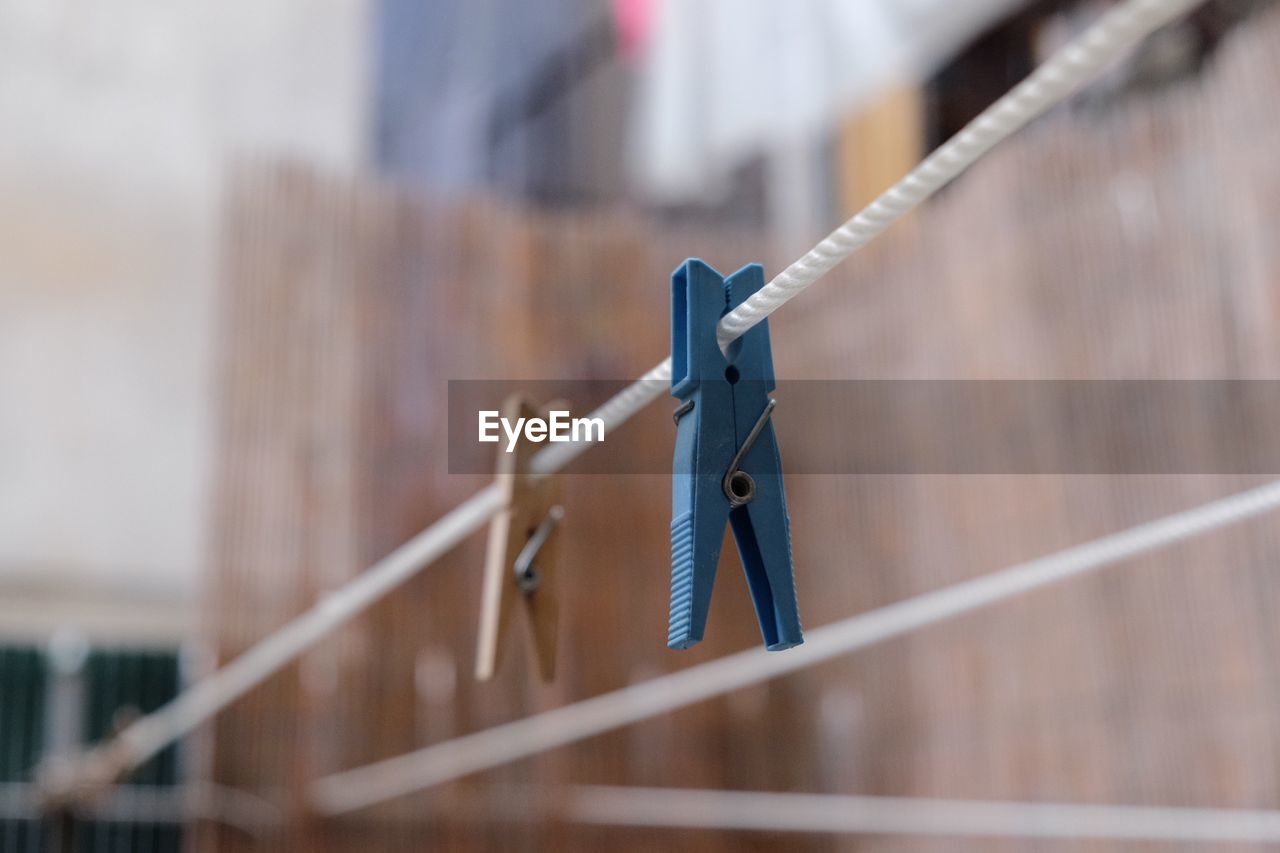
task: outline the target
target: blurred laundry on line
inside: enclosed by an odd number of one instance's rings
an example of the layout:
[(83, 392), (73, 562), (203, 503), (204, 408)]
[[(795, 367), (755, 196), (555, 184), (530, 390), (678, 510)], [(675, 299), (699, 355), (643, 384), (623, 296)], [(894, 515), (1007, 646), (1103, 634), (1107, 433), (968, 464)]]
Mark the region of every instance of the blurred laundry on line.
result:
[(637, 88), (632, 120), (631, 176), (639, 189), (652, 200), (675, 205), (726, 191), (728, 176), (752, 156), (807, 145), (889, 87), (923, 80), (949, 59), (966, 41), (1020, 4), (1020, 0), (802, 0), (780, 3), (771, 0), (619, 0), (616, 7), (629, 39), (635, 41), (639, 6), (650, 14), (637, 67)]
[[(589, 201), (608, 203), (637, 197), (663, 206), (722, 204), (735, 169), (762, 153), (767, 159), (769, 208), (777, 207), (777, 196), (807, 182), (786, 177), (788, 161), (778, 149), (813, 148), (834, 128), (895, 84), (916, 85), (1023, 0), (677, 0), (544, 0), (502, 8), (495, 0), (384, 0), (379, 35), (375, 159), (386, 172), (440, 194), (452, 195), (483, 188), (552, 205)], [(802, 227), (784, 206), (769, 217)], [(811, 154), (803, 167), (823, 172)]]

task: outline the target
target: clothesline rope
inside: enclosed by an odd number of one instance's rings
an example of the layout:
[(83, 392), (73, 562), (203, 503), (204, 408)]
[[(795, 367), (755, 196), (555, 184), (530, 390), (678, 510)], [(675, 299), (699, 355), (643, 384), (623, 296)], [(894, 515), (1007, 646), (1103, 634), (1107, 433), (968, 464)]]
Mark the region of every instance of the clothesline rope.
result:
[[(1054, 55), (1028, 79), (1005, 95), (887, 192), (826, 239), (721, 322), (718, 334), (724, 344), (759, 322), (969, 166), (986, 151), (1069, 94), (1151, 32), (1203, 0), (1128, 0), (1105, 14), (1083, 34)], [(56, 796), (79, 786), (104, 784), (138, 766), (260, 684), (371, 604), (462, 541), (502, 508), (498, 491), (491, 486), (476, 494), (421, 533), (221, 669), (206, 677), (158, 710), (136, 720), (114, 738), (44, 776), (43, 783)], [(604, 420), (607, 432), (621, 424), (664, 392), (672, 374), (668, 358), (591, 414)], [(584, 443), (565, 443), (546, 447), (533, 457), (533, 470), (541, 475), (561, 469), (591, 445)]]
[[(1108, 11), (1084, 33), (1051, 56), (1028, 77), (972, 120), (957, 134), (876, 199), (722, 319), (716, 333), (722, 349), (763, 320), (963, 172), (990, 149), (1054, 106), (1155, 30), (1199, 4), (1203, 0), (1131, 0)], [(604, 420), (607, 434), (662, 394), (672, 376), (669, 357), (590, 414)], [(540, 474), (561, 469), (587, 448), (586, 442), (549, 445), (534, 456), (533, 467)]]
[(601, 785), (565, 785), (495, 784), (461, 795), (410, 802), (380, 810), (377, 818), (392, 824), (417, 824), (439, 819), (522, 824), (550, 820), (604, 826), (745, 831), (1039, 839), (1141, 841), (1179, 843), (1280, 842), (1280, 811), (1264, 809), (954, 799)]
[(502, 495), (495, 486), (486, 487), (352, 580), (212, 674), (188, 688), (164, 706), (133, 721), (112, 740), (99, 745), (77, 760), (60, 761), (45, 768), (41, 782), (48, 796), (71, 797), (77, 789), (90, 792), (147, 761), (172, 742), (185, 735), (304, 653), (309, 648), (477, 530), (502, 508)]
[(805, 644), (782, 655), (752, 648), (575, 703), (317, 780), (313, 787), (312, 803), (319, 813), (331, 815), (345, 813), (579, 741), (742, 688), (772, 680), (1053, 583), (1079, 576), (1168, 545), (1280, 508), (1280, 480), (1055, 553), (810, 630)]
[(614, 786), (571, 786), (564, 791), (563, 803), (552, 812), (566, 820), (597, 825), (692, 828), (784, 832), (873, 834), (1181, 842), (1280, 842), (1280, 811), (1120, 805), (1014, 802), (686, 789), (637, 788)]

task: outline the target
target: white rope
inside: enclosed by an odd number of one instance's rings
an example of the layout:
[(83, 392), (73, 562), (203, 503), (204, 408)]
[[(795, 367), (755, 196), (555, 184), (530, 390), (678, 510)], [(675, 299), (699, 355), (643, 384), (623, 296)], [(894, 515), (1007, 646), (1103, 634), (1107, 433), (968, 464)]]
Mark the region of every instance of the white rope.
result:
[[(880, 196), (720, 320), (716, 335), (722, 348), (759, 323), (967, 169), (992, 148), (1053, 107), (1157, 29), (1204, 0), (1130, 0), (1108, 11), (1077, 39), (1071, 41)], [(671, 376), (671, 363), (668, 357), (590, 415), (605, 418), (607, 433), (660, 396)], [(538, 474), (557, 471), (586, 449), (583, 443), (548, 446), (533, 461)]]
[(469, 536), (501, 510), (501, 492), (491, 485), (476, 494), (374, 565), (226, 665), (151, 714), (138, 718), (115, 738), (76, 760), (58, 761), (46, 767), (41, 783), (48, 796), (65, 796), (79, 786), (88, 789), (109, 783), (122, 774), (141, 765), (169, 744), (189, 732), (297, 658), (316, 643)]
[(562, 819), (598, 825), (837, 833), (1180, 842), (1280, 842), (1280, 811), (1109, 805), (1087, 805), (808, 794), (590, 786), (573, 786), (566, 790), (564, 803), (556, 812)]
[[(668, 390), (671, 377), (671, 359), (667, 358), (591, 413), (588, 417), (602, 419), (604, 423), (604, 434), (607, 435), (635, 414), (660, 397)], [(591, 445), (591, 442), (580, 441), (557, 444), (549, 444), (538, 452), (531, 461), (531, 467), (535, 474), (548, 474), (562, 469)]]
[[(1129, 0), (1110, 12), (979, 117), (892, 188), (720, 322), (719, 337), (724, 345), (766, 316), (962, 171), (992, 146), (1041, 113), (1156, 28), (1202, 0)], [(49, 775), (43, 782), (54, 795), (81, 784), (101, 784), (140, 764), (167, 745), (209, 719), (389, 591), (445, 553), (501, 509), (498, 492), (491, 487), (478, 493), (313, 609), (281, 627), (243, 655), (151, 714), (138, 719), (113, 741), (101, 745), (61, 772)], [(606, 432), (620, 425), (663, 393), (672, 373), (668, 358), (600, 407), (592, 416), (605, 418)], [(589, 446), (585, 442), (544, 447), (533, 459), (533, 470), (541, 475), (561, 469)]]
[[(256, 835), (262, 835), (283, 823), (280, 809), (269, 801), (248, 791), (206, 783), (195, 782), (174, 786), (138, 785), (117, 785), (103, 796), (74, 804), (75, 817), (125, 823), (186, 823), (196, 819), (210, 820)], [(18, 820), (37, 821), (48, 815), (47, 802), (39, 786), (29, 783), (0, 783), (0, 820)]]
[[(721, 320), (716, 333), (722, 349), (767, 317), (967, 169), (994, 146), (1049, 110), (1152, 32), (1204, 0), (1130, 0), (1109, 11), (1079, 37), (1066, 45), (1024, 80), (980, 114), (918, 166)], [(671, 363), (668, 357), (590, 415), (604, 418), (606, 434), (659, 397), (671, 377)], [(534, 471), (544, 474), (561, 469), (585, 450), (587, 443), (568, 443), (546, 447), (535, 456)]]
[(345, 813), (594, 736), (736, 690), (794, 672), (1044, 586), (1096, 570), (1161, 547), (1280, 508), (1280, 481), (1275, 482), (1043, 557), (818, 628), (809, 632), (805, 644), (783, 655), (754, 648), (585, 700), (389, 759), (322, 778), (313, 785), (313, 806), (323, 814)]
[(723, 348), (812, 284), (966, 169), (991, 148), (1052, 107), (1157, 28), (1198, 4), (1201, 0), (1136, 0), (1119, 5), (1105, 14), (1081, 36), (1057, 52), (1026, 79), (973, 120), (911, 172), (721, 320), (717, 335)]

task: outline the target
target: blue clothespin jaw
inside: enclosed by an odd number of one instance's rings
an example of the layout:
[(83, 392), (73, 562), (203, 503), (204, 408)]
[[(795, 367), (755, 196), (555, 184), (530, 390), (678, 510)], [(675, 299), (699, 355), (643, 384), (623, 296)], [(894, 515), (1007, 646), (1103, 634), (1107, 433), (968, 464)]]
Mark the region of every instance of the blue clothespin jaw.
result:
[(673, 465), (672, 578), (668, 647), (686, 649), (703, 638), (726, 521), (731, 524), (767, 649), (781, 650), (803, 643), (796, 600), (788, 518), (779, 452), (771, 417), (775, 382), (767, 321), (754, 326), (722, 353), (715, 334), (720, 318), (764, 285), (763, 268), (753, 263), (726, 279), (701, 260), (689, 259), (672, 276), (672, 395), (682, 402), (676, 410), (677, 435)]

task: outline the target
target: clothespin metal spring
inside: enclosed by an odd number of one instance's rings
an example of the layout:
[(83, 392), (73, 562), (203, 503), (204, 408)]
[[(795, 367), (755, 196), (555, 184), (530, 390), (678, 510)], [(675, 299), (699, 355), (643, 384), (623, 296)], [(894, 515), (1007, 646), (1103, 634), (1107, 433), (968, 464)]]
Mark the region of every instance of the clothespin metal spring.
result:
[(747, 473), (739, 470), (743, 459), (754, 444), (771, 416), (777, 404), (775, 399), (770, 398), (765, 408), (734, 457), (722, 481), (722, 488), (731, 506), (735, 508), (749, 503), (755, 496), (756, 488), (754, 479)]
[(555, 505), (549, 511), (547, 516), (532, 534), (519, 553), (513, 567), (517, 585), (522, 593), (529, 595), (537, 590), (542, 579), (535, 562), (538, 553), (554, 531), (564, 514), (563, 506)]

